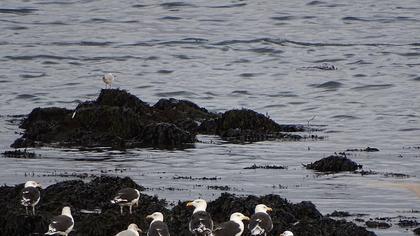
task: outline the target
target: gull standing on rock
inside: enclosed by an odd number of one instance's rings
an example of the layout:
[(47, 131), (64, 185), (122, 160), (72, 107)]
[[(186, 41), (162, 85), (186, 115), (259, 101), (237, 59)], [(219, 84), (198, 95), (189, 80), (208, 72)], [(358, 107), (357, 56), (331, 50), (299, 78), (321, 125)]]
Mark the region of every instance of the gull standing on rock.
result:
[(40, 198), (40, 191), (36, 188), (38, 187), (42, 188), (40, 184), (34, 181), (27, 181), (24, 186), (22, 190), (22, 194), (21, 203), (26, 209), (26, 214), (29, 215), (28, 211), (28, 207), (32, 205), (32, 212), (34, 216), (35, 214), (35, 205), (39, 204)]
[(279, 235), (281, 236), (294, 236), (294, 234), (290, 231), (285, 231), (281, 234)]
[(72, 216), (71, 213), (70, 207), (66, 206), (67, 207), (63, 207), (61, 215), (54, 217), (49, 225), (49, 230), (44, 234), (49, 235), (60, 235), (67, 236), (72, 230), (74, 225), (74, 221)]
[(255, 212), (251, 217), (248, 227), (251, 233), (251, 235), (262, 235), (266, 236), (273, 228), (273, 224), (270, 215), (268, 215), (267, 211), (272, 211), (272, 208), (266, 206), (266, 205), (262, 204), (258, 204), (255, 208)]
[(194, 206), (195, 208), (192, 215), (191, 219), (189, 223), (189, 231), (195, 235), (198, 236), (210, 236), (212, 232), (213, 228), (213, 222), (210, 215), (206, 210), (207, 204), (205, 200), (201, 199), (197, 199), (195, 200), (187, 203), (187, 206)]
[(237, 213), (233, 213), (230, 217), (230, 221), (225, 222), (221, 224), (214, 229), (213, 234), (215, 236), (239, 236), (243, 233), (244, 229), (244, 225), (242, 221), (245, 220), (249, 220), (250, 218), (246, 216), (241, 213), (235, 212)]
[(129, 206), (129, 211), (131, 215), (132, 213), (132, 206), (134, 205), (138, 206), (138, 202), (139, 200), (140, 194), (139, 190), (132, 188), (125, 188), (120, 190), (111, 202), (111, 203), (120, 205), (120, 212), (122, 216), (123, 214), (123, 207), (125, 206)]
[(153, 219), (151, 223), (150, 224), (147, 234), (147, 236), (170, 236), (167, 224), (163, 222), (163, 214), (159, 212), (154, 212), (153, 214), (146, 216), (146, 218), (151, 219)]
[(127, 229), (127, 230), (122, 231), (115, 235), (116, 236), (139, 236), (139, 233), (142, 233), (142, 230), (135, 224), (130, 224)]
[(115, 80), (115, 76), (111, 73), (106, 73), (102, 78), (102, 79), (106, 86), (105, 89), (109, 88), (107, 87), (111, 88), (112, 86), (113, 81)]

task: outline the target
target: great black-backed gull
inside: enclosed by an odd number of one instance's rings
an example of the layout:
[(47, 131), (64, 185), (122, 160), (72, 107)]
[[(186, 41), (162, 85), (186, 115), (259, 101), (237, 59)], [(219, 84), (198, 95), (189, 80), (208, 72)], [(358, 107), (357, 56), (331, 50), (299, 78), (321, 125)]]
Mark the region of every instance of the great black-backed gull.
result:
[(134, 205), (138, 206), (138, 202), (139, 200), (140, 194), (139, 190), (132, 188), (124, 188), (119, 191), (111, 202), (111, 203), (118, 204), (120, 207), (121, 216), (123, 213), (123, 207), (125, 206), (129, 206), (129, 211), (131, 215), (132, 213), (132, 206)]
[(60, 235), (67, 236), (72, 230), (74, 225), (74, 221), (72, 216), (71, 213), (70, 207), (66, 206), (67, 207), (63, 207), (61, 215), (54, 217), (49, 225), (49, 230), (44, 234), (49, 235)]
[(294, 234), (290, 231), (285, 231), (281, 234), (279, 235), (281, 236), (294, 236)]
[(110, 89), (112, 86), (113, 81), (115, 80), (115, 76), (111, 73), (106, 73), (102, 78), (102, 79), (106, 86), (105, 87), (106, 90), (109, 86)]
[(40, 184), (34, 181), (27, 181), (24, 186), (22, 190), (22, 194), (21, 203), (26, 209), (26, 213), (28, 216), (28, 207), (32, 205), (32, 212), (34, 216), (35, 214), (35, 205), (39, 204), (40, 198), (40, 191), (36, 188), (38, 187), (42, 188)]
[(142, 230), (135, 224), (130, 224), (127, 229), (127, 230), (122, 231), (115, 235), (116, 236), (139, 236), (139, 232), (142, 233)]
[(163, 222), (163, 214), (159, 212), (154, 212), (153, 214), (146, 216), (146, 218), (151, 219), (153, 219), (151, 223), (150, 224), (147, 234), (147, 236), (170, 236), (167, 224)]
[(273, 228), (272, 218), (268, 215), (267, 211), (272, 211), (272, 208), (266, 206), (266, 205), (262, 204), (258, 204), (255, 208), (255, 212), (251, 217), (248, 227), (251, 233), (251, 235), (262, 235), (266, 236)]
[(207, 204), (205, 200), (201, 199), (197, 199), (195, 200), (187, 203), (187, 206), (194, 206), (195, 208), (192, 215), (191, 219), (189, 223), (189, 228), (190, 232), (197, 236), (207, 236), (211, 235), (213, 228), (213, 222), (210, 215), (206, 210)]
[(241, 213), (235, 212), (237, 213), (233, 213), (230, 217), (230, 221), (225, 222), (221, 224), (214, 229), (213, 234), (215, 236), (239, 236), (243, 233), (244, 229), (244, 225), (242, 221), (245, 220), (249, 220), (250, 218), (246, 216)]

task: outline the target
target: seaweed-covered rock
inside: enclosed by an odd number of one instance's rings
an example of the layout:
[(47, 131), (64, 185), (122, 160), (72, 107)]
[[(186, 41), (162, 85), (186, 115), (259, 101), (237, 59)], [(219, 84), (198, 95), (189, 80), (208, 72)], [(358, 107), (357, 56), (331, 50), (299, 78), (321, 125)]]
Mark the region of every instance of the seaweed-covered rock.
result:
[[(26, 216), (24, 207), (20, 205), (20, 192), (23, 188), (23, 184), (13, 187), (4, 186), (0, 188), (0, 235), (43, 235), (48, 229), (48, 224), (52, 217), (61, 213), (62, 206), (71, 206), (73, 216), (75, 221), (75, 227), (76, 231), (70, 235), (114, 235), (121, 230), (127, 227), (127, 222), (134, 222), (145, 229), (148, 224), (143, 217), (155, 211), (160, 211), (169, 216), (169, 212), (166, 208), (166, 202), (153, 197), (141, 194), (139, 207), (133, 209), (134, 214), (120, 215), (118, 206), (111, 204), (110, 201), (117, 191), (125, 187), (132, 187), (140, 190), (144, 189), (129, 178), (109, 177), (99, 177), (88, 183), (79, 180), (65, 181), (52, 185), (41, 191), (41, 202), (36, 206), (38, 215), (32, 216)], [(82, 212), (95, 212), (96, 210), (101, 214), (93, 213), (87, 214)]]
[(243, 142), (253, 142), (274, 139), (283, 139), (298, 140), (302, 138), (300, 135), (292, 135), (284, 132), (291, 132), (304, 131), (303, 126), (293, 125), (282, 125), (278, 124), (266, 116), (264, 115), (248, 109), (235, 110), (237, 109), (227, 111), (220, 117), (216, 119), (207, 121), (202, 123), (199, 128), (200, 132), (220, 135), (222, 139), (230, 141)]
[(341, 155), (331, 155), (315, 162), (306, 165), (304, 166), (308, 169), (312, 169), (323, 172), (333, 172), (350, 171), (354, 171), (360, 168), (362, 168), (362, 166), (351, 160), (345, 156)]
[(379, 228), (383, 229), (390, 228), (391, 226), (391, 224), (384, 222), (369, 220), (370, 221), (366, 221), (365, 223), (368, 228)]
[(245, 109), (228, 111), (221, 115), (210, 112), (189, 101), (173, 99), (160, 99), (154, 106), (150, 106), (135, 96), (123, 90), (113, 89), (103, 89), (96, 100), (80, 103), (75, 110), (54, 107), (48, 108), (35, 108), (22, 123), (20, 127), (25, 130), (23, 136), (17, 139), (11, 146), (17, 148), (42, 146), (73, 147), (91, 147), (106, 146), (118, 149), (141, 147), (178, 148), (195, 142), (197, 133), (220, 135), (225, 140), (240, 142), (251, 142), (272, 139), (278, 139), (299, 140), (302, 136), (289, 134), (285, 132), (303, 131), (303, 126), (295, 125), (280, 125), (267, 117), (254, 111)]
[[(25, 134), (11, 145), (15, 148), (37, 146), (53, 145), (60, 146), (81, 146), (85, 147), (106, 146), (117, 148), (146, 147), (177, 147), (195, 142), (195, 131), (198, 126), (193, 119), (198, 117), (213, 116), (193, 103), (182, 102), (181, 104), (187, 104), (191, 107), (188, 112), (185, 112), (187, 105), (183, 105), (181, 109), (170, 109), (166, 106), (151, 107), (137, 97), (122, 90), (107, 89), (102, 91), (96, 101), (89, 101), (81, 103), (74, 111), (62, 108), (35, 108), (22, 123), (20, 127), (25, 130)], [(188, 115), (194, 114), (195, 109), (200, 114), (189, 118)]]
[[(20, 194), (23, 184), (14, 187), (4, 186), (0, 187), (0, 235), (37, 235), (46, 233), (50, 219), (61, 212), (61, 208), (65, 205), (71, 206), (75, 224), (75, 231), (70, 234), (74, 236), (89, 235), (93, 236), (112, 235), (127, 227), (128, 223), (136, 223), (144, 230), (148, 228), (150, 222), (146, 221), (145, 216), (156, 211), (163, 212), (172, 235), (187, 236), (191, 235), (188, 229), (188, 223), (192, 213), (192, 209), (186, 207), (186, 202), (179, 202), (172, 210), (168, 210), (166, 201), (143, 194), (140, 195), (139, 207), (134, 207), (132, 215), (127, 214), (120, 216), (119, 207), (109, 202), (119, 189), (126, 187), (132, 187), (141, 190), (144, 189), (129, 178), (103, 176), (94, 179), (87, 183), (79, 180), (65, 181), (52, 185), (41, 191), (41, 200), (37, 207), (37, 216), (26, 216), (24, 207), (19, 204)], [(323, 216), (311, 202), (291, 203), (277, 195), (239, 197), (225, 193), (218, 198), (208, 203), (208, 210), (216, 224), (226, 221), (232, 212), (239, 211), (249, 216), (253, 213), (256, 204), (263, 203), (273, 208), (271, 215), (274, 223), (273, 235), (277, 235), (285, 230), (292, 230), (296, 235), (349, 236), (374, 236), (375, 234), (346, 221), (337, 221)], [(250, 236), (249, 232), (245, 226), (244, 236)]]
[[(210, 213), (215, 224), (221, 223), (229, 219), (230, 214), (237, 211), (249, 216), (254, 212), (255, 205), (262, 203), (267, 205), (273, 208), (271, 215), (273, 221), (274, 227), (270, 235), (277, 235), (286, 230), (291, 230), (297, 235), (311, 236), (315, 235), (330, 236), (374, 236), (374, 233), (356, 225), (345, 221), (337, 221), (323, 216), (311, 202), (303, 202), (296, 204), (291, 203), (284, 199), (276, 195), (268, 195), (260, 197), (253, 196), (243, 197), (239, 197), (224, 192), (220, 197), (213, 201), (209, 202), (207, 210)], [(171, 232), (177, 235), (190, 235), (188, 228), (188, 222), (192, 213), (192, 209), (188, 209), (185, 202), (179, 204), (173, 208), (172, 213), (173, 214), (171, 223), (169, 225)], [(249, 236), (250, 234), (245, 221), (244, 236)]]
[(38, 155), (33, 152), (28, 152), (25, 148), (23, 151), (18, 149), (11, 151), (6, 151), (2, 153), (3, 156), (7, 158), (25, 158), (23, 159), (31, 158), (35, 158), (41, 155)]

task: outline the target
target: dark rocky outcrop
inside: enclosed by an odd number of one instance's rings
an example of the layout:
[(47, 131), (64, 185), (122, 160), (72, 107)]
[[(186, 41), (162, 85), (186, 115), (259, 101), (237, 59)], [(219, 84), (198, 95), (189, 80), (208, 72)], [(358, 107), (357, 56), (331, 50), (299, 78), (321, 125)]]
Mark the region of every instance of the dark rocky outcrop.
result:
[(365, 223), (368, 228), (377, 228), (386, 229), (391, 227), (392, 225), (388, 223), (384, 222), (369, 220), (370, 221), (366, 221)]
[(263, 115), (247, 109), (228, 111), (221, 115), (210, 112), (189, 101), (173, 99), (161, 99), (155, 105), (151, 106), (133, 95), (123, 90), (113, 89), (103, 89), (96, 101), (87, 101), (79, 104), (75, 110), (54, 107), (46, 108), (35, 108), (22, 123), (20, 127), (25, 130), (23, 136), (15, 141), (11, 146), (17, 148), (44, 146), (71, 147), (101, 147), (105, 146), (120, 149), (139, 147), (178, 148), (193, 144), (196, 140), (196, 134), (199, 133), (220, 135), (225, 140), (244, 142), (251, 142), (277, 138), (299, 140), (301, 136), (284, 133), (286, 132), (303, 131), (303, 126), (293, 125), (280, 125)]
[(420, 227), (413, 230), (413, 231), (415, 235), (420, 235)]
[(354, 171), (360, 168), (362, 168), (362, 165), (360, 165), (343, 155), (331, 155), (315, 162), (305, 165), (306, 168), (316, 170), (322, 172), (333, 172), (350, 171)]
[(26, 149), (22, 150), (17, 150), (19, 149), (11, 151), (6, 151), (2, 153), (3, 156), (7, 158), (25, 158), (23, 159), (31, 158), (35, 158), (41, 156), (39, 155), (38, 155), (33, 152), (28, 152)]
[[(155, 211), (160, 211), (164, 214), (172, 235), (184, 236), (191, 235), (188, 230), (188, 222), (193, 210), (186, 207), (186, 202), (180, 202), (171, 210), (166, 209), (167, 203), (163, 200), (143, 194), (141, 194), (139, 207), (135, 208), (132, 215), (128, 214), (121, 216), (119, 212), (119, 207), (111, 204), (110, 200), (119, 189), (125, 187), (133, 187), (143, 191), (143, 188), (128, 178), (110, 177), (97, 177), (88, 183), (78, 180), (66, 181), (52, 185), (41, 191), (41, 200), (37, 207), (37, 216), (26, 216), (24, 208), (19, 204), (20, 192), (24, 186), (22, 184), (14, 187), (4, 186), (0, 187), (0, 235), (42, 235), (47, 231), (49, 220), (54, 216), (60, 213), (61, 209), (65, 204), (71, 206), (75, 224), (74, 231), (70, 235), (74, 236), (79, 235), (114, 235), (119, 231), (126, 228), (129, 223), (137, 223), (143, 230), (147, 230), (149, 222), (145, 220), (145, 216)], [(324, 236), (374, 236), (375, 234), (363, 228), (342, 220), (338, 221), (323, 216), (311, 202), (291, 203), (277, 195), (239, 197), (225, 193), (213, 201), (209, 202), (208, 209), (216, 223), (226, 221), (231, 213), (238, 211), (251, 216), (257, 203), (264, 203), (273, 208), (272, 217), (274, 224), (273, 235), (277, 235), (286, 229), (293, 231), (296, 235), (303, 236), (319, 235)], [(250, 232), (246, 229), (243, 235), (248, 236)]]
[(285, 132), (296, 132), (304, 130), (303, 126), (293, 125), (280, 125), (264, 115), (248, 109), (242, 109), (240, 110), (230, 110), (223, 113), (221, 117), (213, 120), (207, 120), (200, 125), (199, 129), (202, 133), (215, 134), (220, 135), (222, 139), (235, 142), (251, 142), (276, 139), (299, 140), (303, 137), (296, 135), (292, 135)]

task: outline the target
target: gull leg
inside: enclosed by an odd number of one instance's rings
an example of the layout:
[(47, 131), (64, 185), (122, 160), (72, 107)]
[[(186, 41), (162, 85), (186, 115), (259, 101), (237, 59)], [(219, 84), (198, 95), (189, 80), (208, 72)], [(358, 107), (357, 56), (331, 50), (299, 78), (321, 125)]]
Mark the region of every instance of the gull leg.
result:
[(28, 207), (26, 205), (25, 207), (26, 211), (26, 215), (29, 215), (28, 211)]
[(132, 205), (129, 206), (130, 214), (132, 214)]
[(122, 216), (123, 214), (123, 207), (124, 206), (120, 205), (120, 212)]
[(34, 217), (35, 215), (35, 206), (32, 206), (32, 210)]

